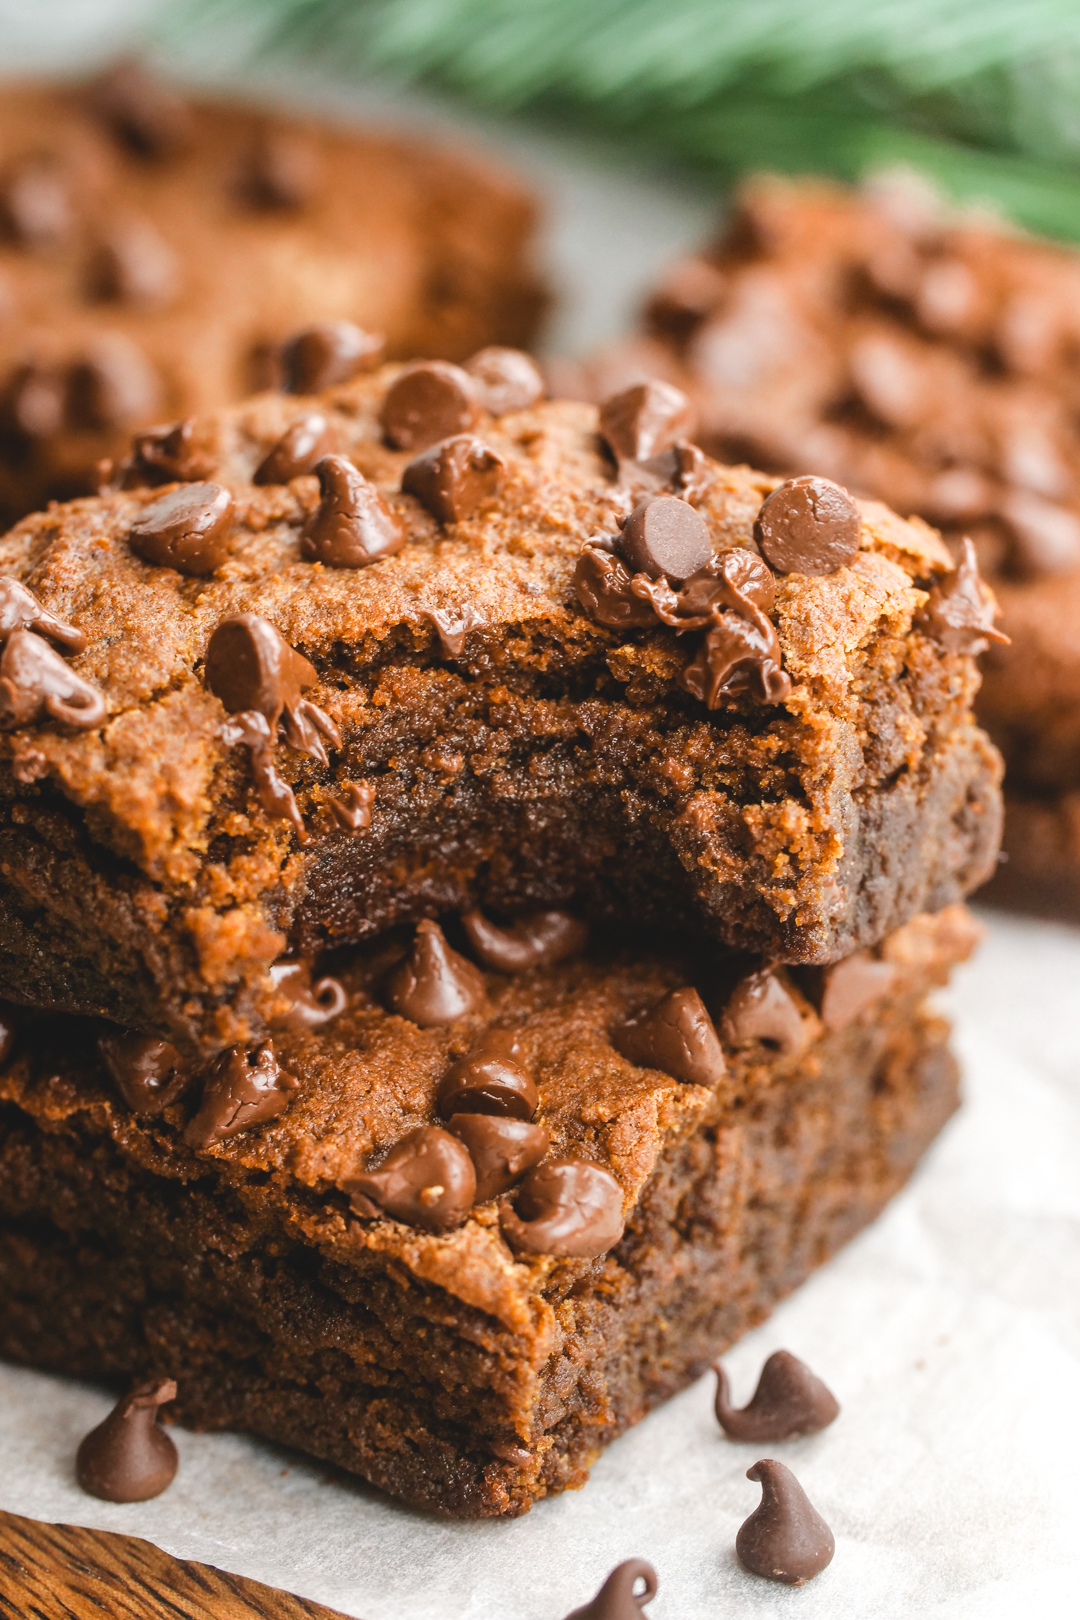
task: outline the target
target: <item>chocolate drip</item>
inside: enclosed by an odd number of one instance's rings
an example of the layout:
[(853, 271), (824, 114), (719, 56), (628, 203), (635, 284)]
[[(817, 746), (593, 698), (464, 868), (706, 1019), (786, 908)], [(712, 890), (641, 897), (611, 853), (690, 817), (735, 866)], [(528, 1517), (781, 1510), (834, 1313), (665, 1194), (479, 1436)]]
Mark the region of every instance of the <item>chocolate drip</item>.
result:
[(756, 1390), (749, 1404), (741, 1410), (733, 1409), (730, 1403), (729, 1383), (724, 1368), (718, 1364), (715, 1369), (718, 1381), (715, 1402), (716, 1419), (728, 1437), (737, 1441), (779, 1441), (817, 1432), (831, 1424), (839, 1414), (839, 1405), (825, 1384), (800, 1359), (782, 1349), (772, 1354), (764, 1364)]
[(821, 1572), (832, 1560), (836, 1546), (831, 1530), (812, 1506), (796, 1478), (784, 1464), (765, 1458), (747, 1470), (747, 1478), (762, 1483), (762, 1501), (742, 1526), (736, 1538), (736, 1552), (745, 1567), (762, 1577), (791, 1585), (801, 1585)]
[(588, 937), (587, 926), (569, 914), (558, 910), (541, 911), (527, 915), (505, 929), (492, 924), (477, 909), (462, 914), (461, 922), (473, 948), (486, 968), (514, 975), (539, 966), (549, 967), (584, 950)]
[(961, 558), (955, 569), (932, 587), (927, 602), (915, 620), (915, 627), (951, 653), (977, 655), (985, 650), (991, 642), (1008, 645), (1010, 637), (993, 627), (997, 609), (993, 596), (981, 579), (974, 545), (969, 538), (962, 542)]
[(364, 832), (370, 827), (372, 806), (376, 796), (376, 789), (373, 784), (365, 782), (357, 783), (351, 782), (345, 786), (340, 796), (332, 796), (326, 802), (334, 821), (339, 828), (354, 835)]
[(300, 844), (308, 842), (308, 835), (294, 795), (290, 787), (277, 773), (273, 760), (274, 735), (265, 716), (256, 711), (241, 711), (224, 722), (220, 729), (221, 740), (229, 747), (243, 745), (249, 749), (250, 766), (258, 798), (263, 809), (270, 818), (290, 821)]
[(179, 1461), (174, 1443), (158, 1422), (159, 1408), (176, 1398), (177, 1386), (171, 1379), (161, 1379), (138, 1385), (120, 1401), (106, 1419), (82, 1439), (76, 1457), (76, 1476), (82, 1489), (100, 1499), (121, 1503), (146, 1501), (160, 1495), (174, 1479)]
[(270, 621), (255, 614), (242, 614), (224, 620), (212, 634), (207, 650), (205, 668), (207, 685), (233, 716), (252, 710), (265, 718), (272, 739), (280, 723), (289, 744), (325, 766), (329, 764), (323, 737), (336, 749), (342, 746), (337, 726), (323, 710), (302, 696), (303, 691), (318, 683), (318, 674), (308, 660), (291, 648)]
[(471, 604), (465, 604), (460, 607), (424, 610), (424, 614), (435, 628), (444, 654), (449, 657), (460, 657), (464, 649), (466, 638), (471, 630), (484, 627), (486, 621)]

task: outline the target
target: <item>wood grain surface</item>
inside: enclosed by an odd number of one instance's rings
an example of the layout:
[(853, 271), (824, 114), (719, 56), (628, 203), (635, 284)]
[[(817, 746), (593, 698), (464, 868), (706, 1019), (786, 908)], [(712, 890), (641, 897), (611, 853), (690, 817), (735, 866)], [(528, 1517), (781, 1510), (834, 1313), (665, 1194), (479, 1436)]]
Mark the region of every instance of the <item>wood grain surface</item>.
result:
[(144, 1540), (64, 1525), (50, 1525), (0, 1512), (0, 1620), (158, 1620), (314, 1620), (343, 1620), (336, 1612), (257, 1583), (201, 1564), (176, 1560)]

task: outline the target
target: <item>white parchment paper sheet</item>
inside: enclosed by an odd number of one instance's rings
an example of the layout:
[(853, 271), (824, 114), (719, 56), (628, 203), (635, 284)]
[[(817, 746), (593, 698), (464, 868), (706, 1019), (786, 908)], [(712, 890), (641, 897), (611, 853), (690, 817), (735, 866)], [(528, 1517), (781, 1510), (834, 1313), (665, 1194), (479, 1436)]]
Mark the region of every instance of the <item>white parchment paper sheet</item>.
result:
[(98, 1390), (0, 1366), (0, 1507), (35, 1517), (139, 1534), (168, 1550), (281, 1586), (368, 1620), (557, 1620), (589, 1596), (615, 1561), (638, 1554), (655, 1562), (661, 1583), (649, 1620), (704, 1620), (796, 1614), (804, 1620), (913, 1620), (1075, 1616), (1080, 1602), (1080, 931), (987, 916), (988, 940), (950, 992), (968, 1097), (912, 1183), (881, 1219), (728, 1355), (737, 1397), (749, 1396), (764, 1356), (781, 1345), (801, 1354), (829, 1382), (843, 1405), (840, 1419), (821, 1435), (773, 1449), (792, 1467), (836, 1534), (835, 1562), (811, 1586), (791, 1591), (747, 1575), (733, 1558), (734, 1534), (760, 1493), (744, 1476), (761, 1449), (725, 1442), (711, 1417), (711, 1377), (670, 1403), (607, 1451), (584, 1491), (541, 1503), (527, 1517), (508, 1523), (451, 1524), (412, 1513), (289, 1453), (241, 1437), (176, 1434), (183, 1462), (174, 1487), (156, 1502), (121, 1508), (81, 1495), (71, 1475), (75, 1445), (110, 1405)]

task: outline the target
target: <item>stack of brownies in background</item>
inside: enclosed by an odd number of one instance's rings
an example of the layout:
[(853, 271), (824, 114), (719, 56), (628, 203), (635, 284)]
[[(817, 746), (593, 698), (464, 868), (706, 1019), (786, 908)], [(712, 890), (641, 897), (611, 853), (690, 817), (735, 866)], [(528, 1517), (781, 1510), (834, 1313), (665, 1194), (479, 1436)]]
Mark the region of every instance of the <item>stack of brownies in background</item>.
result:
[(956, 1068), (928, 997), (975, 943), (962, 898), (993, 870), (1000, 831), (999, 757), (972, 717), (976, 654), (999, 633), (970, 549), (957, 566), (936, 533), (816, 477), (792, 482), (711, 461), (697, 446), (687, 397), (652, 381), (593, 405), (545, 401), (537, 368), (521, 351), (491, 345), (454, 362), (384, 363), (363, 332), (338, 320), (304, 330), (287, 346), (286, 391), (140, 433), (91, 495), (22, 519), (0, 543), (0, 1040), (0, 1353), (76, 1375), (175, 1377), (181, 1422), (250, 1429), (334, 1460), (408, 1501), (458, 1515), (520, 1514), (543, 1494), (582, 1483), (601, 1446), (688, 1380), (883, 1207), (956, 1104)]

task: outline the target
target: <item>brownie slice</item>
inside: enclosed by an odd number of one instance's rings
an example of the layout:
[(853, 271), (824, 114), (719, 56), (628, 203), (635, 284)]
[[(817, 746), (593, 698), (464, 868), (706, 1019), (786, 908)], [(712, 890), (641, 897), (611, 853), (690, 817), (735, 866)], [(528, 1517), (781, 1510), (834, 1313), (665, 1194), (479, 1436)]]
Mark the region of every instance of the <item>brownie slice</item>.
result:
[(825, 485), (820, 524), (806, 502), (820, 494), (712, 463), (678, 435), (687, 404), (678, 394), (617, 399), (603, 415), (578, 403), (534, 403), (540, 381), (523, 354), (485, 351), (466, 370), (440, 363), (387, 368), (310, 400), (266, 394), (226, 414), (167, 430), (213, 477), (164, 485), (152, 435), (114, 473), (115, 491), (27, 518), (0, 542), (7, 639), (0, 683), (0, 991), (11, 1000), (110, 1017), (204, 1051), (258, 1039), (275, 1007), (269, 968), (285, 948), (306, 956), (428, 915), (478, 904), (505, 913), (574, 902), (594, 917), (697, 930), (774, 960), (828, 963), (876, 942), (915, 913), (954, 902), (989, 874), (999, 839), (999, 762), (969, 708), (993, 602), (928, 528)]
[(548, 915), (512, 936), (473, 916), (465, 925), (505, 970), (480, 973), (430, 921), (409, 941), (355, 953), (313, 987), (297, 984), (292, 1015), (257, 1054), (232, 1053), (194, 1075), (157, 1044), (86, 1020), (4, 1015), (10, 1055), (0, 1074), (0, 1353), (19, 1361), (85, 1377), (166, 1374), (179, 1382), (178, 1418), (197, 1428), (246, 1428), (337, 1462), (409, 1502), (455, 1516), (518, 1515), (544, 1494), (581, 1485), (602, 1446), (691, 1379), (882, 1208), (956, 1105), (956, 1067), (926, 996), (970, 950), (977, 932), (961, 906), (912, 920), (879, 947), (825, 970), (789, 969), (671, 946), (642, 955), (601, 942), (579, 955), (580, 931), (566, 915)]
[[(485, 344), (530, 341), (545, 302), (532, 257), (535, 202), (520, 182), (477, 154), (379, 133), (291, 119), (255, 106), (185, 96), (128, 63), (91, 82), (73, 85), (9, 84), (0, 88), (0, 515), (10, 521), (52, 498), (92, 492), (98, 459), (124, 453), (131, 430), (189, 412), (211, 410), (268, 385), (282, 374), (280, 347), (299, 327), (345, 321), (382, 336), (391, 355), (439, 354), (459, 361)], [(327, 361), (327, 380), (340, 380), (366, 356), (345, 347)]]

